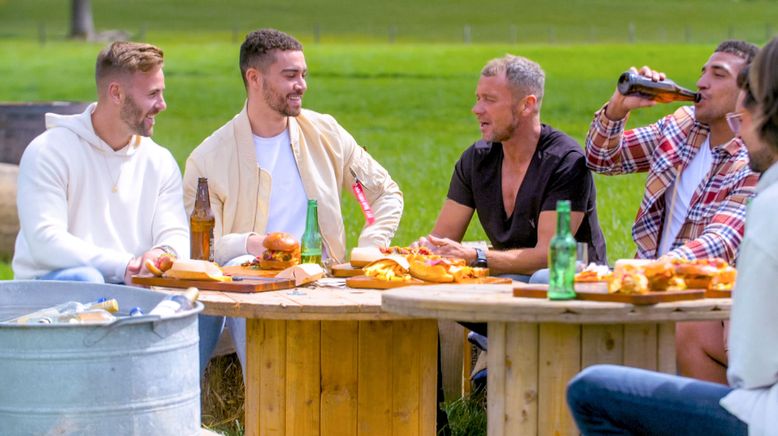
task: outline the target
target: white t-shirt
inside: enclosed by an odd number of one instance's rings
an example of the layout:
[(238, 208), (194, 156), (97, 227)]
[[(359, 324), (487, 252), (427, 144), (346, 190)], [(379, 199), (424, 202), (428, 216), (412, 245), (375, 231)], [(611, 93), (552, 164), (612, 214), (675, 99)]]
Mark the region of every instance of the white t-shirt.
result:
[(267, 232), (283, 231), (292, 234), (299, 240), (304, 233), (307, 209), (307, 196), (304, 190), (299, 170), (293, 155), (288, 128), (275, 137), (265, 138), (253, 135), (258, 166), (271, 174), (272, 186), (270, 200), (268, 221), (266, 229)]
[[(668, 187), (665, 193), (665, 224), (658, 252), (657, 257), (664, 255), (669, 251), (687, 217), (691, 200), (697, 188), (710, 172), (713, 159), (710, 147), (709, 138), (707, 138), (689, 164), (675, 182)], [(673, 193), (675, 186), (679, 182), (675, 200), (673, 204)], [(667, 222), (672, 208), (672, 220), (668, 226)]]

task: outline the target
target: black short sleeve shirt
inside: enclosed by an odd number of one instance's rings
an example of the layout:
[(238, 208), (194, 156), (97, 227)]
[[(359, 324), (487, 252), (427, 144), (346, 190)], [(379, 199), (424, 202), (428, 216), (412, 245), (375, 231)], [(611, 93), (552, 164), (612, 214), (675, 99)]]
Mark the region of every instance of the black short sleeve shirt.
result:
[(546, 125), (542, 125), (539, 141), (517, 195), (512, 216), (506, 216), (502, 198), (501, 175), (504, 154), (501, 143), (477, 142), (466, 150), (455, 165), (447, 197), (456, 202), (476, 210), (480, 221), (492, 245), (497, 249), (528, 248), (537, 244), (537, 224), (541, 211), (555, 210), (557, 200), (570, 200), (572, 211), (585, 212), (585, 218), (575, 235), (576, 241), (589, 243), (589, 261), (606, 263), (605, 241), (597, 219), (596, 204), (596, 192), (592, 175), (586, 166), (584, 154), (579, 144), (564, 133)]

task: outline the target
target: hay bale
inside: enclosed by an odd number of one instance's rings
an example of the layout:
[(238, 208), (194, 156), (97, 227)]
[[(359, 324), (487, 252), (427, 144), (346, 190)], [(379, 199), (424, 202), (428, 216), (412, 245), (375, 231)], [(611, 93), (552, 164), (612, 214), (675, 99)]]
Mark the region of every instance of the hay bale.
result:
[(202, 421), (203, 425), (214, 430), (229, 431), (244, 428), (244, 402), (245, 390), (240, 363), (236, 353), (233, 353), (212, 358), (203, 377), (201, 388), (201, 399)]
[(8, 260), (12, 258), (13, 254), (15, 240), (19, 230), (19, 224), (16, 203), (16, 194), (18, 171), (18, 165), (4, 163), (0, 163), (0, 259)]

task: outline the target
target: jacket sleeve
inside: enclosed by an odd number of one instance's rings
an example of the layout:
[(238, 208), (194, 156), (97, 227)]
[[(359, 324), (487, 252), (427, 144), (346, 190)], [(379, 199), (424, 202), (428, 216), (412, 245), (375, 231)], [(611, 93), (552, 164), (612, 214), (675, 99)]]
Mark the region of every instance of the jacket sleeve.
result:
[[(215, 182), (214, 178), (209, 183), (209, 196), (211, 208), (215, 218), (214, 235), (214, 259), (218, 264), (222, 265), (239, 256), (247, 254), (247, 240), (252, 233), (233, 233), (225, 234), (223, 220), (224, 202), (219, 194), (221, 191), (219, 186), (210, 184)], [(206, 176), (202, 156), (191, 155), (186, 161), (184, 177), (184, 204), (187, 216), (193, 212), (198, 182), (198, 178)]]
[(99, 270), (108, 282), (122, 282), (127, 264), (133, 257), (132, 253), (103, 248), (79, 238), (68, 232), (67, 176), (68, 170), (58, 156), (43, 151), (41, 143), (32, 142), (21, 159), (17, 190), (17, 205), (22, 234), (29, 248), (31, 256), (40, 267), (51, 270), (80, 266), (91, 266)]
[(663, 138), (663, 120), (648, 126), (624, 131), (624, 127), (628, 118), (615, 121), (608, 119), (605, 114), (607, 104), (596, 112), (585, 141), (587, 167), (596, 172), (611, 175), (649, 171), (651, 155)]
[(359, 246), (389, 246), (399, 225), (404, 205), (403, 195), (399, 187), (386, 170), (361, 147), (348, 132), (341, 128), (341, 140), (350, 145), (351, 152), (346, 161), (346, 166), (344, 170), (344, 189), (350, 192), (355, 181), (355, 174), (363, 186), (366, 197), (375, 215), (375, 221), (372, 225), (363, 227), (358, 242)]
[[(738, 266), (738, 275), (734, 293), (734, 303), (732, 307), (729, 337), (729, 367), (727, 373), (729, 382), (733, 387), (749, 389), (770, 386), (778, 382), (778, 335), (773, 334), (778, 326), (778, 295), (775, 291), (775, 284), (778, 279), (778, 258), (775, 252), (775, 245), (778, 241), (774, 229), (774, 215), (755, 218), (761, 223), (756, 226), (758, 230), (747, 235), (743, 243), (741, 259)], [(767, 208), (768, 212), (775, 213), (775, 207)], [(749, 233), (753, 225), (749, 220)]]
[(758, 175), (750, 171), (745, 164), (738, 172), (738, 181), (726, 198), (720, 205), (700, 236), (671, 251), (668, 255), (689, 259), (720, 257), (731, 263), (736, 259), (739, 247), (744, 236), (747, 203), (755, 194), (755, 188), (758, 181)]
[(167, 176), (162, 182), (153, 223), (153, 233), (154, 247), (168, 245), (175, 249), (177, 256), (183, 259), (188, 259), (190, 250), (189, 235), (189, 228), (183, 202), (181, 174), (175, 159), (168, 152), (166, 160), (166, 170)]

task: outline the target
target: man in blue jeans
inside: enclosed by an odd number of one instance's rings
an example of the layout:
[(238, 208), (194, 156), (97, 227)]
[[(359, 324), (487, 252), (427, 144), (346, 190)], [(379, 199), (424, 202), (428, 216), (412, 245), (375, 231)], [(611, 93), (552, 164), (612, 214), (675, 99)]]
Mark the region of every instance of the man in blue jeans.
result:
[(115, 41), (98, 54), (95, 76), (99, 100), (81, 114), (66, 116), (46, 114), (46, 131), (34, 139), (26, 149), (20, 163), (17, 199), (20, 226), (12, 265), (16, 279), (64, 280), (129, 284), (130, 276), (145, 271), (145, 260), (153, 261), (166, 252), (188, 259), (189, 251), (189, 231), (183, 204), (181, 173), (171, 153), (150, 139), (157, 115), (167, 108), (164, 98), (163, 52), (158, 48), (148, 44)]
[(778, 244), (775, 220), (778, 212), (778, 89), (778, 39), (773, 39), (756, 56), (748, 73), (741, 74), (739, 84), (742, 89), (735, 112), (727, 115), (731, 129), (743, 139), (748, 149), (751, 169), (763, 173), (756, 189), (757, 193), (747, 212), (745, 233), (738, 262), (738, 277), (733, 296), (733, 305), (728, 342), (729, 366), (727, 374), (729, 386), (631, 368), (603, 365), (587, 368), (571, 381), (567, 395), (569, 407), (583, 435), (616, 434), (686, 435), (778, 435), (778, 295), (774, 290), (778, 275), (778, 258), (775, 248)]

